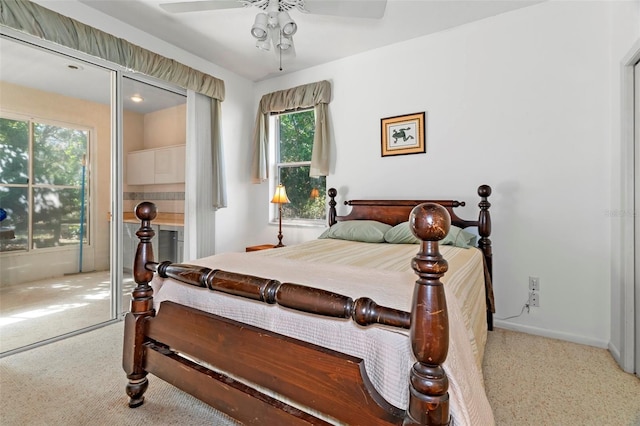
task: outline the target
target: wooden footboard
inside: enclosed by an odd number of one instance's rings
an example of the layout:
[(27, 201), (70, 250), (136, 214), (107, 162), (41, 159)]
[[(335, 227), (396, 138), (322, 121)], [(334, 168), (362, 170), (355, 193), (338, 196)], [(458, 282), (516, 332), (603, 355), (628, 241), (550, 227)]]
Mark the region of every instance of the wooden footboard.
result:
[[(246, 424), (265, 424), (265, 418), (274, 424), (319, 423), (325, 422), (258, 391), (254, 387), (270, 389), (286, 401), (294, 401), (303, 407), (312, 407), (327, 417), (338, 418), (349, 424), (379, 424), (381, 419), (386, 423), (397, 423), (403, 413), (383, 400), (367, 380), (363, 360), (334, 351), (174, 303), (164, 301), (158, 315), (149, 322), (147, 335), (151, 342), (146, 343), (146, 370), (162, 378)], [(225, 373), (215, 373), (178, 355), (184, 353)], [(370, 407), (366, 412), (359, 412), (352, 407)], [(232, 377), (241, 377), (245, 383), (237, 382)], [(192, 334), (200, 337), (194, 340)]]
[[(442, 365), (448, 353), (449, 337), (448, 318), (444, 289), (440, 279), (447, 270), (447, 263), (439, 252), (438, 241), (445, 237), (452, 221), (446, 207), (427, 202), (413, 208), (409, 217), (413, 233), (423, 241), (412, 265), (417, 275), (411, 313), (382, 306), (367, 298), (352, 299), (332, 292), (290, 283), (196, 266), (153, 262), (151, 239), (154, 233), (150, 225), (156, 214), (155, 205), (142, 202), (136, 209), (136, 214), (143, 224), (137, 234), (140, 239), (134, 264), (134, 278), (137, 284), (125, 323), (123, 366), (129, 380), (127, 387), (131, 407), (141, 406), (148, 383), (146, 375), (151, 373), (175, 385), (225, 413), (247, 424), (264, 424), (267, 418), (273, 424), (325, 424), (325, 418), (349, 424), (401, 424), (446, 425), (450, 423), (448, 381)], [(155, 273), (193, 285), (317, 315), (351, 319), (361, 325), (382, 324), (390, 327), (409, 328), (414, 355), (417, 360), (410, 373), (408, 410), (401, 410), (386, 402), (371, 385), (361, 359), (347, 355), (171, 302), (163, 302), (157, 316), (153, 308), (153, 292), (149, 284)], [(268, 389), (278, 394), (277, 398), (265, 394), (257, 389)], [(318, 416), (302, 411), (298, 406), (318, 412)]]

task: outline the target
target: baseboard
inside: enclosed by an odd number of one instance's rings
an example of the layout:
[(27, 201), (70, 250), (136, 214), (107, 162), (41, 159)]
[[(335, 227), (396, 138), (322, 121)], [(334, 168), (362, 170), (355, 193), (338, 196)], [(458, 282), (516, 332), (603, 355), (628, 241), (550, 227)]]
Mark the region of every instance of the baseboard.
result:
[(620, 349), (610, 342), (608, 346), (608, 349), (614, 359), (621, 368), (627, 373), (634, 374), (635, 370), (635, 366), (632, 358), (625, 364), (624, 360), (621, 353)]
[(621, 357), (621, 355), (619, 349), (615, 346), (610, 341), (607, 347), (612, 356), (617, 363), (622, 366)]
[(494, 321), (494, 325), (499, 328), (550, 338), (601, 348), (608, 349), (610, 345), (610, 342), (579, 335), (534, 327), (496, 319)]

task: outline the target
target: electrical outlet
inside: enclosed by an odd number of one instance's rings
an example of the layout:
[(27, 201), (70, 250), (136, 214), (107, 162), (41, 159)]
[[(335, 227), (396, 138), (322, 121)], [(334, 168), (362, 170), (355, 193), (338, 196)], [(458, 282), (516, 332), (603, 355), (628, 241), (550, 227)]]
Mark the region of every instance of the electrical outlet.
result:
[(539, 292), (540, 290), (540, 284), (539, 277), (534, 277), (530, 276), (529, 279), (529, 290), (533, 292)]
[(537, 292), (531, 291), (529, 294), (529, 306), (532, 307), (539, 307), (540, 305), (540, 296)]

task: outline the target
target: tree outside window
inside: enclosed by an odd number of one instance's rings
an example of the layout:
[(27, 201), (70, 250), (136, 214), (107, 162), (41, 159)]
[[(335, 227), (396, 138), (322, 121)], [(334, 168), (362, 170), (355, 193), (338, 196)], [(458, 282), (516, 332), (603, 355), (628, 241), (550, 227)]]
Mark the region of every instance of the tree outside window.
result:
[(315, 131), (315, 114), (313, 109), (283, 113), (274, 116), (275, 129), (277, 180), (276, 184), (281, 183), (285, 186), (290, 203), (283, 205), (283, 221), (315, 221), (324, 222), (326, 215), (326, 177), (309, 177), (313, 143)]
[(0, 118), (0, 207), (6, 211), (8, 217), (0, 223), (3, 228), (13, 229), (14, 238), (0, 240), (0, 252), (58, 247), (79, 244), (81, 238), (84, 243), (88, 243), (88, 209), (89, 189), (87, 169), (89, 131), (31, 121)]

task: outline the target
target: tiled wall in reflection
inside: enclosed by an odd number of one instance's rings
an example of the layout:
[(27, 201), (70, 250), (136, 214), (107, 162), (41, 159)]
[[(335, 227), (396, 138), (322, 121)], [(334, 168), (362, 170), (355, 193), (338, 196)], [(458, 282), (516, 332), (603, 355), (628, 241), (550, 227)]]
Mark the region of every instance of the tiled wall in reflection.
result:
[(124, 212), (132, 212), (137, 204), (142, 201), (149, 201), (154, 202), (159, 212), (172, 213), (184, 213), (184, 208), (185, 192), (126, 192), (123, 194), (124, 206)]

